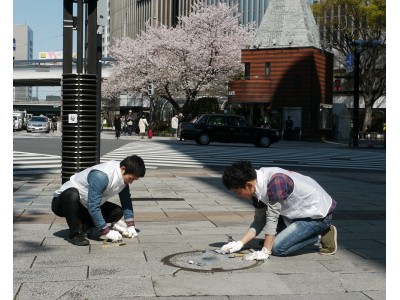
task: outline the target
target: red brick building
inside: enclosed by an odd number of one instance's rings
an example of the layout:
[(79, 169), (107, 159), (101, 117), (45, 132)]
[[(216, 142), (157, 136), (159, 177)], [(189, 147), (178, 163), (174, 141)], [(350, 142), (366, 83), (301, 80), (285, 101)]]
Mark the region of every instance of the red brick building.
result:
[(245, 68), (244, 79), (231, 81), (229, 87), (228, 105), (242, 111), (246, 118), (255, 124), (261, 118), (267, 118), (271, 125), (283, 131), (286, 118), (290, 115), (297, 133), (303, 138), (320, 138), (330, 134), (331, 124), (331, 112), (333, 93), (333, 54), (321, 49), (318, 32), (315, 22), (309, 7), (304, 0), (287, 0), (283, 3), (277, 0), (271, 1), (256, 36), (254, 49), (242, 50), (241, 60)]

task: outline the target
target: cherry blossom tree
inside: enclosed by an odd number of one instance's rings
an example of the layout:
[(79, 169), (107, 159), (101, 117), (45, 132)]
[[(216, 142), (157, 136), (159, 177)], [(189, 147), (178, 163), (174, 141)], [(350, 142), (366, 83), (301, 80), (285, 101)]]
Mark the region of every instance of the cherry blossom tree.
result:
[[(229, 80), (241, 71), (241, 49), (247, 48), (251, 45), (254, 38), (254, 24), (243, 26), (239, 24), (239, 15), (237, 6), (230, 7), (225, 4), (214, 5), (208, 6), (202, 3), (196, 3), (191, 8), (191, 13), (187, 16), (180, 17), (176, 28), (169, 28), (161, 25), (151, 26), (147, 23), (146, 30), (139, 38), (134, 39), (127, 37), (117, 40), (111, 50), (112, 56), (116, 59), (115, 64), (111, 67), (109, 79), (102, 86), (103, 95), (107, 97), (115, 95), (137, 91), (147, 94), (147, 84), (152, 81), (156, 96), (167, 99), (178, 112), (185, 108), (189, 109), (191, 105), (201, 91), (208, 90), (215, 90), (226, 91), (226, 85)], [(184, 106), (180, 107), (177, 101), (178, 97), (186, 100)]]

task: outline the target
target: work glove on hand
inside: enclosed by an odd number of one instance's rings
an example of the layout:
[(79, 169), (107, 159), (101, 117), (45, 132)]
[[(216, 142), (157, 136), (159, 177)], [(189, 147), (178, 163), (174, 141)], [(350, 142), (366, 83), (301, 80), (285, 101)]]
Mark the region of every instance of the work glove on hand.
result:
[(229, 242), (229, 243), (222, 246), (221, 250), (220, 250), (222, 254), (224, 254), (236, 252), (241, 250), (244, 244), (240, 241), (232, 241), (234, 242)]
[(132, 237), (132, 233), (129, 232), (127, 224), (122, 220), (117, 221), (112, 227), (112, 229), (117, 231), (124, 237), (130, 238)]
[(115, 243), (118, 242), (120, 242), (122, 240), (122, 236), (118, 231), (114, 230), (110, 230), (107, 234), (101, 236), (102, 239), (110, 240)]
[(132, 226), (128, 227), (128, 229), (129, 237), (134, 238), (138, 236), (138, 234), (135, 228), (135, 226)]
[(258, 260), (264, 260), (268, 259), (271, 254), (271, 251), (264, 247), (259, 251), (256, 251), (248, 254), (243, 257), (243, 259), (247, 261)]

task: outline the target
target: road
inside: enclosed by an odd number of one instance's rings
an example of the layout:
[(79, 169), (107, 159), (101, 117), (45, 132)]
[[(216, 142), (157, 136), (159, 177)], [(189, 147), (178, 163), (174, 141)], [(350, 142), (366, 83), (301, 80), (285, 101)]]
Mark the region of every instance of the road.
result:
[[(386, 171), (386, 153), (384, 149), (352, 149), (343, 144), (308, 142), (294, 142), (282, 141), (267, 148), (258, 148), (251, 145), (239, 144), (227, 144), (215, 143), (208, 146), (200, 146), (191, 141), (185, 141), (181, 142), (173, 139), (156, 137), (142, 140), (137, 137), (130, 139), (124, 136), (117, 140), (111, 132), (103, 132), (101, 136), (100, 149), (100, 162), (111, 160), (120, 160), (129, 155), (136, 154), (142, 156), (148, 169), (167, 168), (185, 168), (190, 169), (207, 168), (222, 169), (234, 161), (242, 159), (252, 161), (256, 168), (264, 166), (277, 166), (293, 170), (343, 171), (376, 172), (382, 173)], [(24, 132), (14, 133), (14, 175), (53, 173), (59, 173), (61, 169), (61, 133), (56, 133), (47, 134), (43, 133), (33, 134)]]

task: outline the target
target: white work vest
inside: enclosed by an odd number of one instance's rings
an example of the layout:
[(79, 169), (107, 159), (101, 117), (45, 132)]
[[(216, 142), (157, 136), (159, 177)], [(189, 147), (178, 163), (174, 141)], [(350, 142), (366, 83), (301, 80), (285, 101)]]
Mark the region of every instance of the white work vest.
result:
[(282, 173), (290, 177), (294, 183), (294, 189), (287, 199), (281, 202), (281, 215), (289, 219), (308, 218), (317, 219), (326, 217), (332, 204), (332, 199), (326, 191), (313, 179), (307, 176), (280, 168), (276, 167), (269, 168), (262, 168), (256, 170), (257, 176), (256, 195), (258, 199), (266, 204), (268, 204), (269, 199), (267, 191), (267, 187), (273, 174)]
[(60, 195), (62, 191), (66, 190), (67, 188), (74, 187), (79, 191), (80, 198), (80, 202), (87, 208), (88, 196), (88, 192), (89, 188), (87, 178), (88, 175), (91, 170), (99, 170), (104, 172), (108, 177), (109, 181), (107, 187), (103, 193), (103, 196), (100, 205), (104, 204), (109, 198), (118, 194), (124, 189), (126, 185), (123, 180), (122, 173), (120, 167), (120, 162), (114, 161), (111, 161), (104, 163), (90, 167), (78, 173), (71, 176), (69, 181), (63, 184), (54, 194), (54, 196)]

